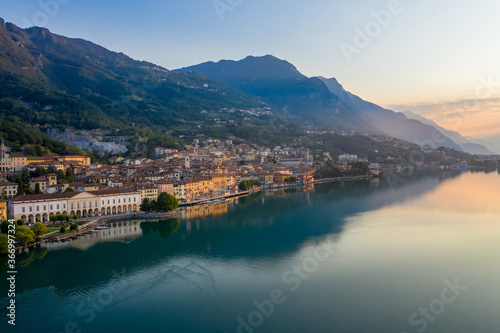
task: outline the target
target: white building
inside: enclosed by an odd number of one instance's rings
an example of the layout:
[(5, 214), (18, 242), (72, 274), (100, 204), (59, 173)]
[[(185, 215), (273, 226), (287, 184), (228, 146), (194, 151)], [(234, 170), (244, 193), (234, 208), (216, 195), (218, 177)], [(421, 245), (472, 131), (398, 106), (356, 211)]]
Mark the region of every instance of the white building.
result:
[(8, 210), (9, 214), (9, 218), (18, 219), (22, 219), (30, 224), (37, 222), (47, 223), (52, 215), (67, 214), (72, 216), (76, 214), (81, 217), (93, 217), (120, 214), (138, 211), (141, 200), (141, 192), (124, 189), (107, 189), (107, 190), (84, 192), (72, 192), (32, 195), (23, 195), (10, 200)]

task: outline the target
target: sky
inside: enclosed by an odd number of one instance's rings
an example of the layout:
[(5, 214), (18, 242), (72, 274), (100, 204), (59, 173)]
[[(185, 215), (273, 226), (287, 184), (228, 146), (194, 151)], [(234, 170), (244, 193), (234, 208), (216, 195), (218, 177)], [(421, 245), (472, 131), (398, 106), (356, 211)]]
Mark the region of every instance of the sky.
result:
[(211, 60), (229, 59), (238, 60), (250, 55), (258, 56), (270, 54), (293, 63), (303, 75), (334, 77), (348, 90), (364, 99), (397, 111), (410, 110), (432, 119), (442, 126), (459, 132), (464, 135), (500, 142), (500, 42), (498, 42), (500, 2), (496, 0), (381, 0), (251, 0), (208, 0), (186, 1), (160, 0), (139, 1), (123, 0), (2, 0), (0, 4), (0, 17), (21, 27), (42, 26), (64, 36), (86, 39), (114, 51), (122, 52), (136, 59), (147, 60), (172, 70)]

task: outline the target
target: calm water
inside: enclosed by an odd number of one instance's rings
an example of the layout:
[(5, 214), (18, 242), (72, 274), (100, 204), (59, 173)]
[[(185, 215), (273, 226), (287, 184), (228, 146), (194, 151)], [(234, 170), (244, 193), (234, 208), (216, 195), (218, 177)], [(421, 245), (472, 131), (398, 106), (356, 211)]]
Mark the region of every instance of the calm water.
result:
[[(465, 332), (500, 332), (500, 174), (454, 174), (436, 173), (413, 175), (407, 178), (318, 185), (309, 189), (267, 193), (183, 211), (177, 219), (146, 223), (135, 221), (114, 223), (110, 229), (63, 245), (59, 244), (18, 257), (18, 268), (16, 330), (6, 324), (6, 275), (2, 272), (0, 332), (354, 332)], [(5, 273), (4, 257), (1, 261)]]

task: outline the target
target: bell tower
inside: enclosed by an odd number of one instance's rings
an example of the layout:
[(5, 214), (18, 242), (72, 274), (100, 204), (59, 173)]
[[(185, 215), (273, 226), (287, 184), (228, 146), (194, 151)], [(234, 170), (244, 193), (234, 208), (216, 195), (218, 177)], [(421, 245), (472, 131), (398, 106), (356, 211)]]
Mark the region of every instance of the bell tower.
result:
[(5, 162), (6, 160), (6, 146), (5, 148), (3, 137), (2, 137), (0, 149), (0, 160), (1, 162)]

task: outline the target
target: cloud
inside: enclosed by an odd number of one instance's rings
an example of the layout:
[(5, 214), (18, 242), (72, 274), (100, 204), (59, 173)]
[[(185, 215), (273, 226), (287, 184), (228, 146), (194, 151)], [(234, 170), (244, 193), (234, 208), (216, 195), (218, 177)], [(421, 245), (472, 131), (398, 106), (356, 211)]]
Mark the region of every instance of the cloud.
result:
[(411, 111), (427, 118), (431, 119), (441, 126), (447, 129), (459, 132), (464, 136), (469, 136), (479, 138), (485, 138), (489, 137), (500, 136), (500, 98), (493, 98), (489, 99), (467, 99), (455, 101), (433, 103), (392, 105), (387, 107), (397, 111)]

